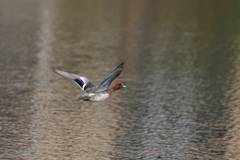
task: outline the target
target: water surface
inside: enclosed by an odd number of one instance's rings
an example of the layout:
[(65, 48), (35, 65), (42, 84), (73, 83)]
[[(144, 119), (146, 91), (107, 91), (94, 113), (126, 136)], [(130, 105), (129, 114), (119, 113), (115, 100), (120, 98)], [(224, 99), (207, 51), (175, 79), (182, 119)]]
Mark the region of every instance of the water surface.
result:
[[(142, 1), (136, 0), (124, 1), (96, 0), (92, 1), (20, 0), (5, 1), (0, 0), (0, 146), (0, 159), (46, 159), (57, 160), (61, 159), (90, 160), (142, 159), (146, 160), (169, 159), (240, 159), (240, 111), (239, 107), (240, 67), (240, 20), (240, 5), (238, 1), (193, 1), (187, 0), (181, 1)], [(125, 62), (124, 71), (114, 82), (120, 82), (129, 87), (115, 92), (111, 97), (100, 103), (77, 102), (73, 100), (84, 94), (75, 84), (51, 72), (52, 67), (87, 77), (97, 84), (111, 72), (121, 61)]]

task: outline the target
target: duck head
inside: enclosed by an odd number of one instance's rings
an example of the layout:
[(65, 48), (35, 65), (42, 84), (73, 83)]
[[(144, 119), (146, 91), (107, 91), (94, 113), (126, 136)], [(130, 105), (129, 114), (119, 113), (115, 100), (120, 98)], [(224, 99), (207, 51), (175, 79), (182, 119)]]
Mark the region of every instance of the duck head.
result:
[(113, 91), (123, 88), (126, 88), (126, 86), (124, 86), (121, 82), (117, 82), (117, 84), (116, 82), (112, 88)]

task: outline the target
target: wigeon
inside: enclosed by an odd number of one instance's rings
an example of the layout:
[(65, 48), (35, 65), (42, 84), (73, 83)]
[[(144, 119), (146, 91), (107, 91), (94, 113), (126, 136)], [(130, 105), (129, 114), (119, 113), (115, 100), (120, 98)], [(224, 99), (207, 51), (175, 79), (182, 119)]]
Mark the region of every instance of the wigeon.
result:
[(122, 71), (124, 62), (122, 62), (116, 69), (111, 72), (107, 78), (106, 78), (97, 86), (91, 81), (88, 78), (84, 77), (58, 70), (53, 68), (53, 72), (57, 73), (58, 74), (63, 77), (73, 81), (85, 92), (86, 92), (83, 96), (77, 99), (78, 100), (86, 101), (97, 102), (102, 101), (106, 99), (115, 91), (122, 88), (123, 88), (127, 87), (125, 86), (120, 82), (118, 82), (110, 88), (109, 87), (111, 83), (115, 78), (119, 76)]

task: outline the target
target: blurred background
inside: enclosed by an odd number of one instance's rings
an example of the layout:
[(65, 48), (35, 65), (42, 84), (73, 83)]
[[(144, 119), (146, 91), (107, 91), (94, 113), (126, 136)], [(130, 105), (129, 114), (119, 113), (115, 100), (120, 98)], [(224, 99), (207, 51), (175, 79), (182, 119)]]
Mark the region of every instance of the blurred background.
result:
[[(126, 1), (118, 0), (61, 0), (0, 0), (0, 159), (7, 160), (13, 159), (74, 160), (132, 160), (141, 159), (145, 160), (176, 159), (240, 159), (240, 105), (239, 100), (240, 90), (240, 2), (236, 0), (229, 1), (217, 0), (194, 1), (190, 0), (130, 0)], [(97, 84), (107, 76), (123, 60), (125, 64), (122, 74), (114, 82), (121, 82), (129, 88), (119, 90), (106, 100), (98, 103), (73, 101), (84, 93), (75, 84), (53, 73), (50, 69), (54, 68), (87, 77)]]

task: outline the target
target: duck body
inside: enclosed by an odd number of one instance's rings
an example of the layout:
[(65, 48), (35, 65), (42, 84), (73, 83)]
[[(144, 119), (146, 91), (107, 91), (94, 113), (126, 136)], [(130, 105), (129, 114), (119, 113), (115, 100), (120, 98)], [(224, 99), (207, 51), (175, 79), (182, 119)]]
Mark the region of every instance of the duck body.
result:
[(123, 88), (127, 87), (125, 86), (120, 82), (115, 83), (115, 85), (110, 88), (109, 87), (112, 81), (118, 76), (119, 76), (123, 68), (123, 63), (124, 65), (123, 61), (117, 68), (110, 73), (110, 75), (106, 78), (97, 86), (87, 78), (85, 77), (80, 76), (62, 71), (56, 70), (58, 69), (53, 69), (53, 71), (63, 77), (73, 81), (85, 92), (86, 92), (83, 96), (77, 99), (78, 100), (94, 102), (97, 102), (102, 101), (106, 99), (115, 91), (122, 88)]
[(94, 102), (98, 102), (102, 101), (106, 99), (111, 95), (113, 91), (111, 91), (110, 89), (105, 91), (99, 92), (86, 93), (83, 95), (84, 96), (77, 99), (78, 100), (89, 101)]

